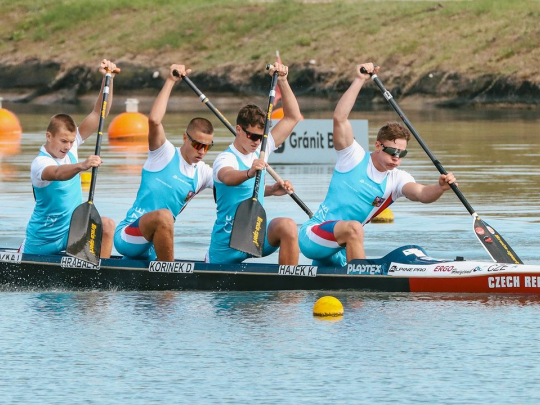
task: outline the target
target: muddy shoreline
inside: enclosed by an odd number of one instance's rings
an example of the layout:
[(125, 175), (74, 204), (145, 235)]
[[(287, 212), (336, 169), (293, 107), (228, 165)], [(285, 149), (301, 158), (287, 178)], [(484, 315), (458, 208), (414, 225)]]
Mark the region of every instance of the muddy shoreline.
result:
[[(438, 107), (456, 108), (470, 106), (476, 107), (507, 106), (530, 108), (540, 108), (540, 84), (503, 75), (489, 74), (471, 77), (455, 72), (430, 72), (414, 78), (387, 71), (384, 75), (380, 74), (381, 79), (394, 96), (399, 99), (415, 98), (424, 100)], [(80, 66), (66, 68), (60, 63), (52, 61), (29, 60), (17, 65), (0, 65), (0, 94), (8, 102), (47, 104), (78, 104), (85, 95), (98, 89), (100, 78), (94, 67)], [(203, 90), (213, 94), (223, 94), (236, 96), (251, 95), (263, 95), (267, 94), (268, 78), (264, 73), (242, 72), (232, 69), (223, 68), (205, 72), (193, 73), (190, 77)], [(336, 99), (343, 93), (350, 83), (350, 78), (344, 79), (333, 72), (309, 65), (291, 65), (290, 82), (297, 96)], [(115, 82), (115, 93), (120, 94), (139, 92), (153, 94), (162, 87), (165, 71), (159, 69), (160, 76), (155, 75), (158, 69), (123, 63), (121, 76)], [(376, 104), (385, 102), (375, 85), (369, 84), (362, 90), (358, 102)]]

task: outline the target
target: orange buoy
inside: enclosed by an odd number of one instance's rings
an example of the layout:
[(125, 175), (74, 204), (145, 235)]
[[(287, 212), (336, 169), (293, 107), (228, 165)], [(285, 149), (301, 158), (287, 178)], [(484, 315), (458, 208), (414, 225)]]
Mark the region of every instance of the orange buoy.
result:
[(138, 99), (126, 99), (126, 112), (122, 113), (113, 119), (108, 128), (108, 133), (109, 141), (121, 138), (134, 138), (147, 137), (149, 130), (148, 119), (145, 115), (138, 112)]
[[(271, 119), (276, 120), (282, 119), (284, 116), (283, 108), (281, 107), (274, 109), (271, 115)], [(303, 121), (304, 117), (303, 114), (301, 118)]]
[(278, 120), (283, 118), (284, 114), (283, 112), (283, 108), (280, 107), (272, 111), (271, 118), (274, 119)]
[(8, 110), (2, 107), (2, 99), (0, 96), (0, 153), (7, 154), (17, 154), (20, 150), (20, 142), (22, 130), (19, 120), (15, 114)]

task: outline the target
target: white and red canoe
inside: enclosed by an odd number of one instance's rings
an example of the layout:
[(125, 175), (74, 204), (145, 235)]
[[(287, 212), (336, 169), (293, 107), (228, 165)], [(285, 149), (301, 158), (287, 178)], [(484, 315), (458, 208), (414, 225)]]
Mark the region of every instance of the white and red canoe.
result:
[(220, 291), (225, 290), (248, 291), (275, 290), (342, 290), (405, 292), (494, 293), (540, 294), (540, 265), (504, 264), (489, 262), (457, 260), (443, 260), (431, 258), (421, 247), (412, 245), (399, 248), (381, 258), (354, 260), (342, 267), (322, 267), (306, 265), (282, 266), (276, 264), (250, 263), (220, 265), (188, 260), (178, 260), (171, 262), (128, 260), (120, 257), (101, 260), (99, 267), (69, 256), (21, 254), (12, 249), (0, 249), (0, 288), (4, 290), (41, 289), (96, 290), (205, 290)]

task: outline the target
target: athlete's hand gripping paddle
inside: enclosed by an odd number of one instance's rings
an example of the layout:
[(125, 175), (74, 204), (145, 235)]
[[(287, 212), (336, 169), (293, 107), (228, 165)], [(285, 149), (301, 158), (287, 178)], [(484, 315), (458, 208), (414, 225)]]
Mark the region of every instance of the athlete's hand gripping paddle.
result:
[[(66, 251), (67, 254), (91, 263), (95, 265), (99, 265), (103, 232), (102, 220), (93, 202), (98, 169), (98, 167), (93, 167), (88, 201), (78, 206), (72, 214)], [(119, 73), (120, 69), (116, 68), (113, 72), (106, 71), (105, 79), (97, 137), (96, 142), (95, 155), (100, 155), (102, 133), (110, 88), (111, 73)]]

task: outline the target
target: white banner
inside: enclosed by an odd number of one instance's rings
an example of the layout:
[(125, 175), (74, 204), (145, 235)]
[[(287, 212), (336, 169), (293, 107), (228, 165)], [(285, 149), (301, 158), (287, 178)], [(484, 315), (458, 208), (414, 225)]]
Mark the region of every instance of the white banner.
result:
[[(275, 152), (271, 154), (269, 160), (271, 164), (335, 164), (337, 156), (334, 149), (333, 138), (333, 119), (307, 119), (299, 122), (296, 126), (291, 134), (281, 146)], [(357, 141), (366, 151), (369, 150), (368, 139), (368, 120), (350, 120), (355, 138)], [(277, 123), (275, 120), (273, 126)]]

